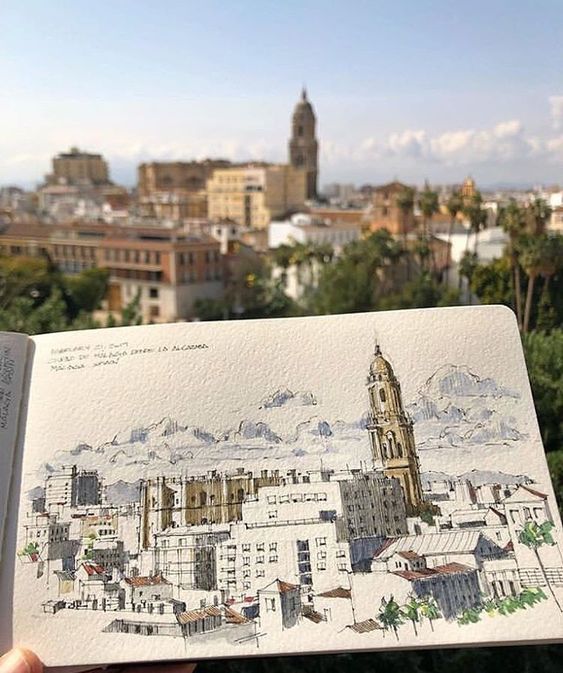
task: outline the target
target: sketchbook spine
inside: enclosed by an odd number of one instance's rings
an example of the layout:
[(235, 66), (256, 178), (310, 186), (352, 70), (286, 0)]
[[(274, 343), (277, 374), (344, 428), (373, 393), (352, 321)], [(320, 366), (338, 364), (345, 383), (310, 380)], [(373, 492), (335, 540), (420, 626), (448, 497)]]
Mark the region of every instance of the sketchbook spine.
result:
[(14, 333), (0, 332), (0, 561), (2, 557), (4, 536), (10, 488), (21, 417), (21, 411), (25, 395), (26, 369), (30, 339), (27, 335)]

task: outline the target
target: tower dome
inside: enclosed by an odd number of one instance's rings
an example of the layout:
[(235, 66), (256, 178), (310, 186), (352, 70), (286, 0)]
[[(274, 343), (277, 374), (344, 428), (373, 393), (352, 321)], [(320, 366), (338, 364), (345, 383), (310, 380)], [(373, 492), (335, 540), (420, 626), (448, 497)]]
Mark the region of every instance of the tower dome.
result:
[(383, 356), (381, 352), (380, 346), (376, 343), (374, 354), (374, 358), (370, 366), (370, 374), (376, 377), (379, 375), (384, 375), (387, 377), (394, 377), (394, 373), (392, 368), (390, 364)]

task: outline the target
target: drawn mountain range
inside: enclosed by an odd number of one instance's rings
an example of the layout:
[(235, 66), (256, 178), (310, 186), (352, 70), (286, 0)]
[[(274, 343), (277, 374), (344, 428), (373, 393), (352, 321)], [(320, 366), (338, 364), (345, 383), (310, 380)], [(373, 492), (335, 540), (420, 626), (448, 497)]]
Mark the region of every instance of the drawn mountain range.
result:
[[(43, 465), (43, 474), (47, 474), (56, 467), (72, 462), (85, 469), (109, 470), (113, 478), (131, 482), (145, 474), (169, 474), (181, 472), (201, 472), (221, 465), (223, 470), (243, 466), (253, 469), (288, 469), (295, 466), (301, 469), (318, 469), (321, 465), (337, 469), (372, 461), (366, 429), (368, 421), (367, 412), (352, 421), (325, 418), (322, 414), (308, 416), (308, 408), (314, 406), (321, 411), (321, 406), (313, 393), (305, 391), (295, 392), (280, 388), (263, 399), (256, 411), (258, 418), (242, 418), (235, 427), (222, 432), (214, 432), (194, 424), (167, 417), (146, 426), (125, 430), (96, 447), (82, 441), (70, 450), (58, 452), (51, 464)], [(491, 378), (481, 378), (464, 366), (446, 365), (439, 368), (420, 389), (414, 402), (406, 407), (413, 420), (417, 445), (422, 452), (433, 449), (464, 448), (476, 450), (484, 446), (508, 446), (524, 438), (515, 421), (520, 395), (499, 385)]]

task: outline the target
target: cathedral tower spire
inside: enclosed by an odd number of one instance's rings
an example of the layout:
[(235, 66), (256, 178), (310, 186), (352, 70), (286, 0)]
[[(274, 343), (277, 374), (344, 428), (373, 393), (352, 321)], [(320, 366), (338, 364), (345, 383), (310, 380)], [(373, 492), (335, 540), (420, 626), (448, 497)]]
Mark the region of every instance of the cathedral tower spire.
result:
[(385, 476), (398, 478), (404, 491), (408, 514), (413, 514), (419, 511), (423, 502), (419, 463), (416, 449), (412, 422), (404, 410), (400, 385), (389, 362), (383, 357), (379, 344), (376, 343), (367, 381), (367, 385), (370, 404), (370, 419), (367, 429), (369, 434), (374, 466), (383, 466)]
[(291, 127), (291, 136), (289, 142), (289, 162), (292, 167), (306, 170), (307, 176), (307, 184), (306, 195), (307, 199), (315, 199), (317, 195), (318, 165), (318, 143), (316, 137), (316, 117), (312, 106), (307, 96), (305, 85), (301, 93), (301, 97), (294, 109)]

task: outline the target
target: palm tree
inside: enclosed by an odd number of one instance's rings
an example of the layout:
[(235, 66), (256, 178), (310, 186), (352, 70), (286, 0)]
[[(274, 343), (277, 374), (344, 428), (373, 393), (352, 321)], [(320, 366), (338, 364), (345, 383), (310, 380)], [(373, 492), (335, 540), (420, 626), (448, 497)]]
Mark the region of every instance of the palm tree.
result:
[(518, 324), (522, 329), (522, 305), (520, 271), (520, 266), (518, 256), (518, 243), (525, 230), (525, 215), (523, 210), (513, 198), (507, 205), (500, 210), (498, 221), (503, 230), (508, 234), (509, 240), (509, 253), (511, 268), (511, 274), (514, 288), (515, 308)]
[[(448, 200), (446, 206), (451, 219), (448, 230), (447, 238), (448, 248), (451, 244), (451, 238), (457, 215), (462, 211), (463, 205), (463, 198), (459, 189), (453, 191)], [(449, 279), (449, 275), (450, 265), (447, 266), (446, 273), (446, 284)]]
[(407, 222), (411, 219), (415, 201), (415, 191), (412, 187), (406, 186), (397, 194), (396, 201), (397, 205), (401, 213), (401, 234), (403, 241), (403, 245), (406, 251), (407, 227)]
[(421, 603), (416, 596), (412, 595), (408, 597), (408, 602), (402, 606), (401, 611), (405, 618), (412, 622), (415, 635), (416, 637), (418, 634), (416, 625), (420, 620), (420, 616), (419, 612), (421, 608)]
[(552, 546), (556, 544), (551, 533), (555, 525), (550, 521), (544, 521), (540, 526), (534, 521), (528, 521), (520, 532), (518, 541), (526, 546), (534, 552), (537, 561), (545, 583), (560, 611), (563, 612), (563, 608), (558, 599), (549, 581), (539, 553), (540, 546), (548, 545)]
[(392, 629), (398, 641), (398, 627), (404, 623), (400, 607), (394, 599), (393, 595), (391, 595), (388, 601), (382, 596), (378, 618), (383, 625), (385, 631)]
[(422, 233), (424, 237), (428, 238), (430, 233), (429, 228), (430, 222), (434, 214), (438, 212), (439, 206), (438, 196), (437, 192), (432, 190), (427, 180), (423, 189), (420, 193), (418, 199), (418, 205), (423, 216), (422, 229)]
[(530, 232), (533, 235), (541, 235), (545, 233), (547, 222), (551, 215), (551, 209), (544, 199), (537, 198), (531, 203), (530, 203), (527, 209), (529, 218)]
[(426, 596), (421, 600), (420, 605), (420, 612), (423, 617), (429, 620), (430, 626), (432, 631), (434, 632), (433, 621), (441, 617), (441, 613), (438, 605), (434, 597), (430, 596)]
[[(439, 208), (438, 192), (432, 190), (427, 180), (423, 189), (420, 193), (418, 200), (418, 205), (422, 214), (422, 231), (420, 237), (424, 241), (430, 246), (430, 222), (434, 214), (438, 212)], [(430, 253), (432, 253), (431, 246), (430, 248)]]
[(464, 213), (469, 220), (470, 225), (467, 231), (466, 250), (467, 252), (469, 245), (469, 237), (472, 232), (474, 235), (474, 254), (477, 254), (478, 234), (485, 226), (487, 219), (487, 214), (482, 205), (482, 197), (479, 191), (476, 191), (468, 202), (464, 205), (463, 210)]
[(524, 332), (528, 332), (530, 324), (531, 311), (533, 300), (534, 288), (537, 277), (541, 274), (544, 262), (550, 253), (549, 248), (549, 243), (546, 236), (537, 237), (527, 236), (520, 241), (519, 247), (521, 263), (528, 277), (523, 323), (522, 328)]

